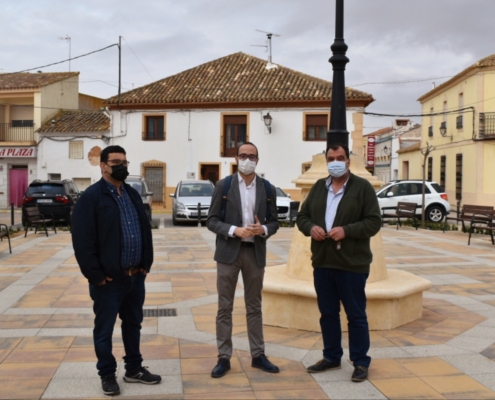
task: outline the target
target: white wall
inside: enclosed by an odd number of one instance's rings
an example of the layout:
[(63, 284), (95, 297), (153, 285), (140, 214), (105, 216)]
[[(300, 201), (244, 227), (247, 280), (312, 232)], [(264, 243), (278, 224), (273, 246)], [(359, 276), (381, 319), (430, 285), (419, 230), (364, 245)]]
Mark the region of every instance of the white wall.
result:
[[(194, 110), (190, 111), (166, 110), (166, 141), (142, 141), (142, 111), (122, 111), (122, 115), (117, 111), (112, 111), (112, 133), (114, 137), (109, 144), (120, 145), (126, 149), (128, 158), (131, 162), (129, 168), (131, 174), (141, 174), (140, 164), (144, 162), (154, 160), (165, 162), (167, 166), (166, 187), (174, 186), (181, 180), (187, 178), (187, 172), (194, 172), (198, 176), (199, 163), (221, 163), (220, 178), (226, 177), (230, 172), (230, 165), (235, 158), (220, 157), (221, 113), (234, 110)], [(302, 164), (311, 161), (313, 155), (325, 151), (326, 142), (311, 142), (302, 140), (303, 130), (303, 112), (312, 111), (329, 111), (325, 109), (267, 109), (257, 110), (235, 110), (241, 112), (249, 112), (249, 139), (259, 148), (260, 160), (256, 170), (259, 173), (265, 173), (265, 177), (274, 184), (286, 188), (295, 188), (291, 181), (301, 174)], [(269, 112), (273, 119), (271, 135), (266, 128), (261, 116)], [(353, 131), (352, 114), (357, 110), (347, 109), (347, 127), (349, 132)], [(349, 135), (349, 147), (352, 148), (352, 140)], [(163, 111), (153, 110), (158, 113)]]
[[(43, 180), (48, 179), (48, 174), (61, 174), (61, 179), (90, 178), (92, 184), (101, 178), (101, 171), (98, 163), (96, 166), (92, 166), (89, 161), (88, 156), (89, 151), (96, 145), (102, 149), (107, 146), (104, 141), (100, 139), (82, 138), (76, 137), (76, 140), (81, 140), (84, 142), (83, 159), (69, 159), (69, 141), (55, 141), (44, 137), (38, 147), (37, 168), (37, 179)], [(63, 136), (54, 139), (63, 140), (74, 136)]]

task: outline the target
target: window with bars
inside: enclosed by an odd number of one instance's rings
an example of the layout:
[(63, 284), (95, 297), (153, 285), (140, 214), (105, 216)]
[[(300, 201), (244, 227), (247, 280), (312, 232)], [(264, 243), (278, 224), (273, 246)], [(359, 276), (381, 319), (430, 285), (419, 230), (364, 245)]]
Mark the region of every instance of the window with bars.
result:
[(162, 203), (163, 199), (164, 173), (163, 175), (164, 170), (163, 167), (145, 167), (144, 172), (145, 178), (148, 185), (148, 189), (153, 192), (152, 201), (155, 202)]
[(69, 159), (83, 159), (84, 157), (84, 142), (81, 140), (77, 141), (70, 141), (69, 144)]
[(327, 114), (305, 114), (305, 127), (304, 140), (309, 141), (326, 141), (328, 125), (329, 115)]
[(446, 156), (441, 156), (440, 159), (440, 185), (443, 191), (444, 190), (445, 192), (446, 188)]
[(432, 175), (433, 159), (432, 157), (428, 157), (428, 162), (427, 179), (428, 181), (432, 181)]
[(224, 115), (223, 118), (224, 133), (223, 150), (223, 157), (233, 157), (238, 154), (238, 150), (241, 145), (247, 141), (247, 115)]
[(456, 200), (462, 200), (462, 173), (463, 155), (461, 154), (456, 154)]
[(144, 116), (144, 127), (142, 139), (148, 141), (161, 141), (165, 140), (165, 119), (164, 115), (150, 115), (148, 116)]

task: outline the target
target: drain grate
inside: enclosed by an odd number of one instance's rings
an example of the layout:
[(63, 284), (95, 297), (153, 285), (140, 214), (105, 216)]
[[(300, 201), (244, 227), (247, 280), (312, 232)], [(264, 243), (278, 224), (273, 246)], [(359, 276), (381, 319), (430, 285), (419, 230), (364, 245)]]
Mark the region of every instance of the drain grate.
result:
[(164, 317), (177, 316), (177, 310), (175, 309), (144, 309), (143, 311), (144, 317)]

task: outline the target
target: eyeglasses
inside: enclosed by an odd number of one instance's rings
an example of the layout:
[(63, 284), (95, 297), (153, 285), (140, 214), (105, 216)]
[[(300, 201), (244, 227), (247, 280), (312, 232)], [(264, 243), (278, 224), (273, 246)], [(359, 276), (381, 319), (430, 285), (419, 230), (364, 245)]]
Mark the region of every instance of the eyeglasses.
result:
[(251, 161), (255, 161), (259, 158), (257, 157), (259, 156), (255, 155), (240, 154), (236, 157), (241, 160), (243, 161), (247, 159), (249, 159)]
[(115, 165), (121, 165), (128, 166), (130, 162), (131, 161), (125, 160), (114, 159), (112, 160), (108, 160), (106, 164), (111, 163)]

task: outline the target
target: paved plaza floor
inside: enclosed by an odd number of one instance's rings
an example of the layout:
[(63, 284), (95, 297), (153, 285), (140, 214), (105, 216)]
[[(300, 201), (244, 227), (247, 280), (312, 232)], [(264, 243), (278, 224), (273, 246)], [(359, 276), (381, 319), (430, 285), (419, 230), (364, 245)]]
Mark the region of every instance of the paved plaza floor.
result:
[[(417, 231), (411, 228), (385, 227), (382, 232), (388, 268), (403, 269), (430, 280), (434, 286), (424, 295), (423, 318), (393, 330), (371, 332), (371, 365), (368, 382), (352, 383), (350, 377), (353, 369), (346, 350), (341, 370), (309, 375), (304, 368), (321, 358), (322, 341), (319, 333), (265, 326), (266, 353), (281, 369), (280, 374), (269, 374), (250, 367), (242, 283), (238, 287), (234, 315), (234, 352), (231, 371), (221, 379), (212, 379), (209, 374), (216, 362), (215, 319), (217, 298), (215, 265), (213, 261), (214, 237), (205, 227), (165, 227), (153, 231), (155, 250), (155, 263), (147, 281), (146, 309), (176, 309), (177, 316), (153, 316), (144, 318), (142, 334), (142, 353), (151, 371), (162, 375), (164, 381), (159, 385), (149, 386), (123, 383), (122, 345), (118, 322), (115, 330), (114, 353), (119, 361), (119, 382), (123, 398), (223, 399), (338, 399), (495, 398), (495, 247), (486, 236), (477, 235), (467, 247), (467, 235), (460, 232)], [(0, 242), (0, 399), (102, 398), (92, 341), (93, 316), (87, 283), (80, 273), (73, 254), (69, 232), (48, 235), (31, 233), (12, 239), (13, 253), (9, 254), (6, 241)], [(282, 228), (268, 243), (268, 266), (286, 263), (293, 232), (292, 228)]]

